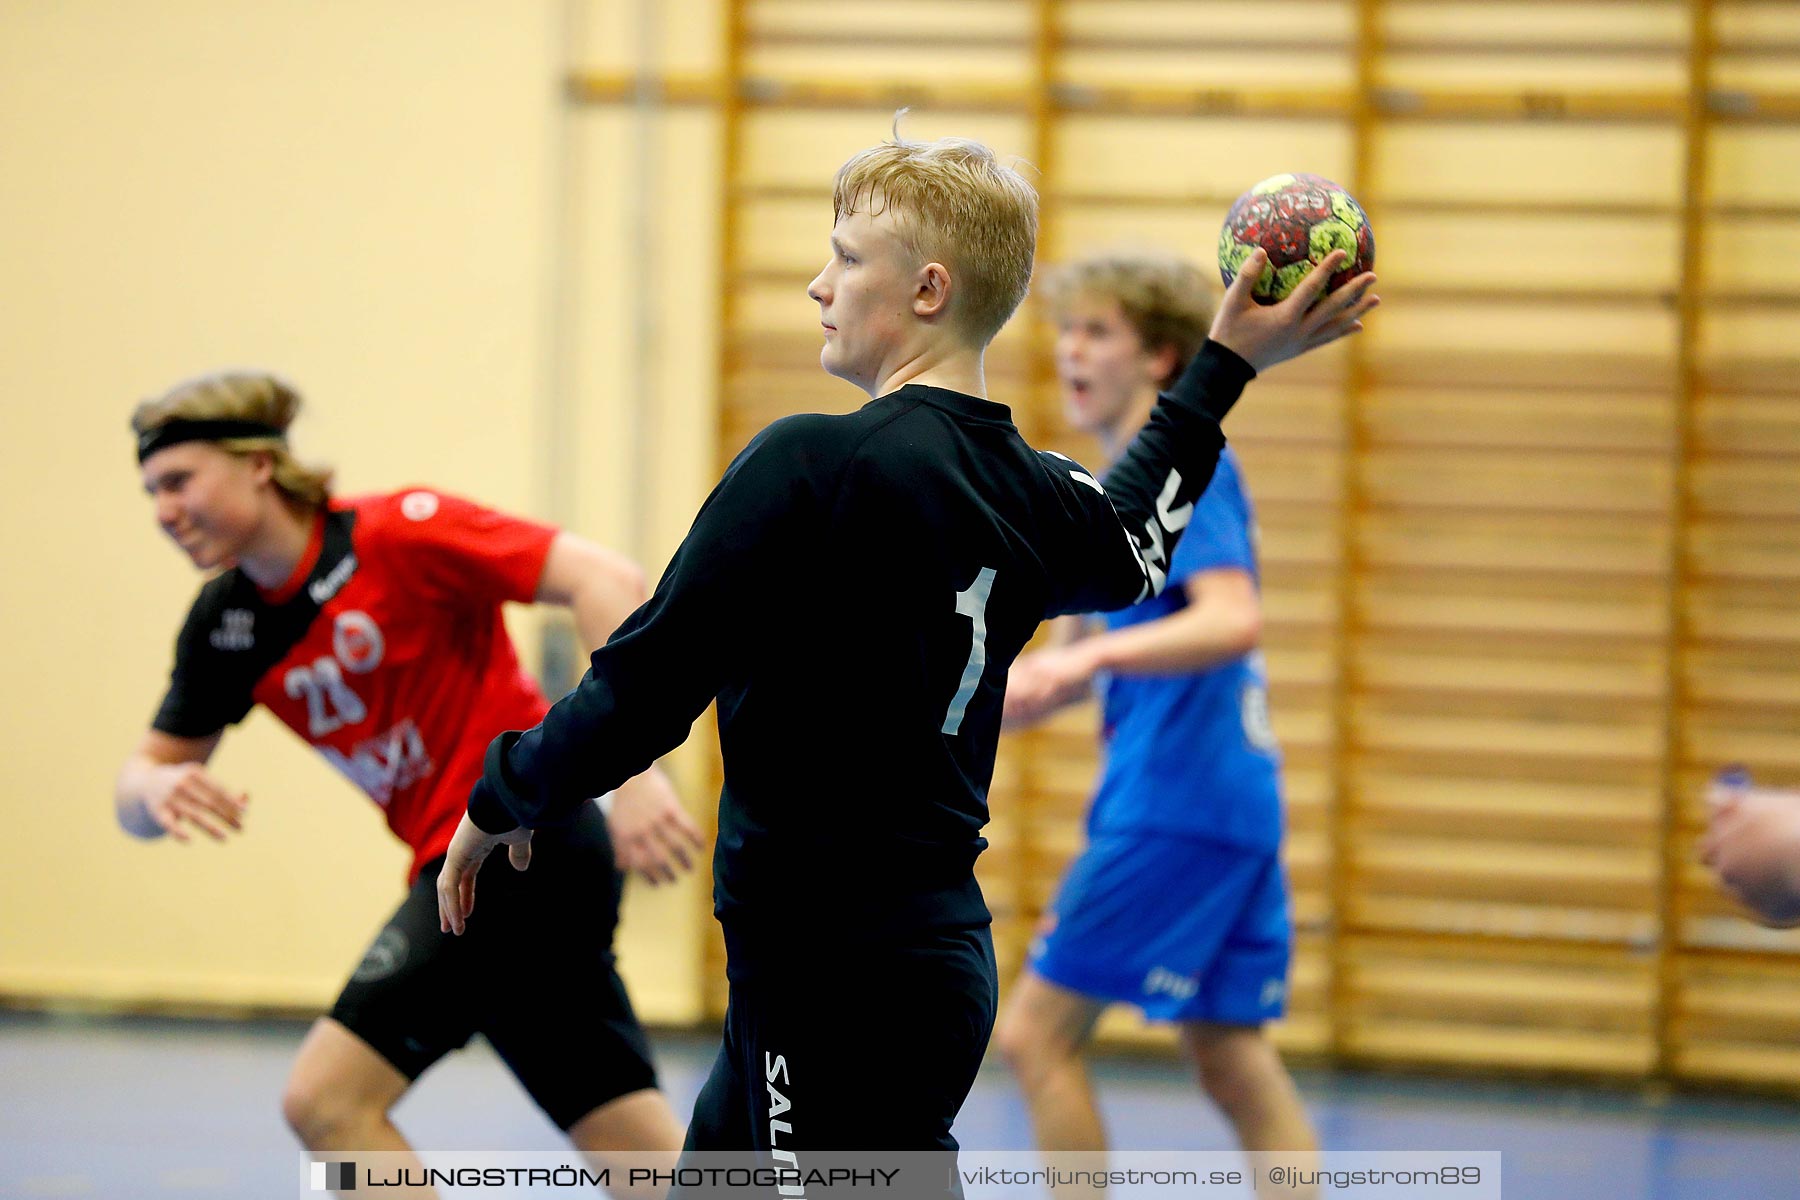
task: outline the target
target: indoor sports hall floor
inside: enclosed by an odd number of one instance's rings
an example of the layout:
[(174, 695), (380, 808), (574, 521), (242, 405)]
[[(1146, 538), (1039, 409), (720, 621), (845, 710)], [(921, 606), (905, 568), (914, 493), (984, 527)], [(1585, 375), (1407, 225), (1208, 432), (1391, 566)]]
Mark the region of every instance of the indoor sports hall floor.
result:
[[(296, 1149), (278, 1115), (278, 1096), (304, 1024), (116, 1020), (0, 1013), (0, 1196), (281, 1200), (295, 1194)], [(1633, 1091), (1606, 1092), (1561, 1085), (1459, 1081), (1302, 1070), (1297, 1073), (1328, 1150), (1499, 1150), (1507, 1200), (1562, 1200), (1575, 1197), (1660, 1200), (1800, 1197), (1800, 1105), (1729, 1098), (1682, 1096), (1654, 1102)], [(481, 1043), (439, 1065), (398, 1109), (398, 1123), (422, 1147), (554, 1150), (563, 1143)], [(1227, 1149), (1226, 1127), (1204, 1110), (1173, 1061), (1102, 1059), (1097, 1068), (1107, 1117), (1119, 1147), (1141, 1149)], [(1003, 1068), (995, 1061), (985, 1069), (955, 1129), (965, 1147), (1010, 1148), (1029, 1145), (1025, 1113)], [(717, 1044), (701, 1036), (661, 1034), (655, 1038), (664, 1080), (679, 1113), (689, 1108)]]

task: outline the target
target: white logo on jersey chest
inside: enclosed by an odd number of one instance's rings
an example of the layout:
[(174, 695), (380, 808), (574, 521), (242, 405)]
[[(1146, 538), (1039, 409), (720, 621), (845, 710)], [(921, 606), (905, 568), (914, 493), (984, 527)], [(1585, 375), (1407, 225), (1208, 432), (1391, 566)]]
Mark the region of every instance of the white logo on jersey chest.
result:
[(334, 620), (333, 639), (333, 653), (346, 670), (354, 674), (369, 674), (381, 664), (385, 653), (385, 639), (378, 625), (365, 611), (352, 610), (338, 614)]
[(356, 555), (350, 552), (325, 576), (312, 582), (308, 588), (308, 594), (313, 603), (321, 606), (336, 595), (348, 581), (358, 566)]
[(223, 651), (243, 651), (254, 647), (253, 623), (255, 614), (251, 609), (226, 609), (222, 615), (220, 625), (209, 634), (209, 641), (214, 648)]

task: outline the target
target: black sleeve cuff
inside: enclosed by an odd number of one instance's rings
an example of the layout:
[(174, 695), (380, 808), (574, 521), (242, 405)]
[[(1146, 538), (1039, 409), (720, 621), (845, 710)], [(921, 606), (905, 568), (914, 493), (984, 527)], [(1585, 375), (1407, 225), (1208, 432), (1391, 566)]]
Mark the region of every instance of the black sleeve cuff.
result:
[(1217, 421), (1222, 421), (1240, 396), (1244, 387), (1257, 375), (1254, 367), (1239, 355), (1216, 341), (1208, 339), (1189, 363), (1177, 381), (1164, 398), (1180, 405), (1205, 412)]
[(506, 752), (518, 733), (502, 733), (490, 743), (484, 761), (484, 774), (472, 789), (468, 804), (468, 814), (472, 823), (485, 833), (492, 835), (508, 833), (521, 826), (507, 801), (512, 791), (506, 779)]

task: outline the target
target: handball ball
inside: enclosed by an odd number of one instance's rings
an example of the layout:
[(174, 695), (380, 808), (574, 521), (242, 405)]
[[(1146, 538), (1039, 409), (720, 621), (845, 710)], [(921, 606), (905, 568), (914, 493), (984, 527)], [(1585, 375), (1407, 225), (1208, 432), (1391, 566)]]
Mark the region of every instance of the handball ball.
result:
[(1316, 264), (1336, 249), (1343, 249), (1349, 258), (1327, 283), (1327, 290), (1333, 290), (1374, 266), (1374, 241), (1368, 219), (1359, 203), (1339, 185), (1314, 174), (1278, 174), (1256, 184), (1233, 203), (1220, 232), (1218, 251), (1220, 269), (1225, 285), (1229, 288), (1246, 258), (1259, 246), (1267, 252), (1269, 264), (1253, 290), (1256, 301), (1269, 305), (1284, 300)]

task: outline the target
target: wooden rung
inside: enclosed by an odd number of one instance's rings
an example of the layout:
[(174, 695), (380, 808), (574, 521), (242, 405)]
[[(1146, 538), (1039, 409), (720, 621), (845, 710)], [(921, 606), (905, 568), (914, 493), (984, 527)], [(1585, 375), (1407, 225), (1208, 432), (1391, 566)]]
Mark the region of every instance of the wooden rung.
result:
[[(1611, 121), (1678, 120), (1686, 111), (1685, 95), (1677, 89), (1490, 88), (1475, 89), (1430, 85), (1376, 87), (1369, 101), (1386, 118), (1404, 120), (1477, 120), (1512, 119)], [(850, 78), (790, 77), (766, 72), (749, 74), (738, 80), (738, 99), (747, 104), (807, 108), (892, 108), (913, 105), (951, 111), (1027, 112), (1036, 97), (1029, 83), (935, 77)], [(1123, 114), (1298, 115), (1341, 117), (1355, 108), (1356, 92), (1348, 86), (1204, 87), (1137, 84), (1126, 81), (1067, 79), (1052, 84), (1050, 106), (1064, 112), (1106, 112)], [(644, 77), (622, 72), (584, 71), (571, 74), (566, 93), (579, 104), (636, 102), (722, 103), (727, 91), (719, 75), (680, 73)], [(1728, 121), (1777, 121), (1800, 113), (1800, 94), (1760, 89), (1715, 89), (1710, 98), (1715, 118)]]
[(1378, 285), (1383, 301), (1399, 304), (1435, 306), (1552, 303), (1564, 306), (1614, 307), (1621, 306), (1648, 306), (1665, 307), (1673, 304), (1675, 297), (1670, 287), (1656, 284), (1602, 287), (1586, 284), (1577, 278), (1566, 284), (1492, 285), (1423, 282), (1412, 275), (1395, 282), (1383, 281)]
[(1782, 674), (1749, 671), (1727, 672), (1715, 670), (1685, 672), (1688, 680), (1687, 697), (1691, 703), (1706, 707), (1714, 719), (1729, 711), (1735, 721), (1758, 718), (1800, 718), (1800, 673)]
[(1744, 1020), (1762, 1022), (1775, 1022), (1794, 1027), (1796, 1040), (1800, 1040), (1800, 989), (1794, 986), (1796, 980), (1789, 980), (1786, 989), (1774, 990), (1766, 980), (1729, 987), (1717, 985), (1703, 986), (1685, 980), (1677, 995), (1678, 1010), (1683, 1017), (1702, 1016), (1723, 1020)]
[(1716, 311), (1739, 309), (1768, 309), (1783, 310), (1800, 308), (1800, 293), (1771, 290), (1729, 290), (1717, 289), (1704, 292), (1700, 297), (1701, 302)]
[(1397, 820), (1463, 820), (1465, 827), (1489, 828), (1498, 823), (1522, 823), (1560, 827), (1591, 827), (1611, 832), (1622, 841), (1637, 838), (1660, 821), (1661, 798), (1654, 789), (1551, 784), (1518, 779), (1480, 780), (1406, 775), (1365, 769), (1352, 770), (1348, 784), (1349, 801), (1359, 818), (1378, 815)]
[(1690, 761), (1717, 763), (1756, 763), (1761, 771), (1800, 769), (1800, 731), (1787, 726), (1772, 730), (1728, 726), (1716, 728), (1690, 723), (1685, 732), (1684, 750)]
[(1344, 956), (1345, 986), (1357, 997), (1440, 997), (1446, 1000), (1473, 999), (1488, 995), (1545, 992), (1544, 1001), (1552, 1004), (1565, 998), (1583, 1008), (1643, 1012), (1652, 1007), (1655, 975), (1648, 961), (1621, 971), (1613, 954), (1595, 954), (1597, 967), (1584, 970), (1567, 955), (1562, 962), (1469, 962), (1441, 956), (1427, 959), (1407, 959), (1378, 955), (1361, 955), (1354, 951)]
[(1800, 90), (1714, 88), (1709, 93), (1708, 98), (1711, 114), (1717, 121), (1733, 123), (1790, 122), (1800, 118)]
[(1784, 1011), (1765, 1010), (1758, 1012), (1717, 1012), (1695, 1013), (1690, 1011), (1677, 1018), (1675, 1026), (1676, 1039), (1685, 1043), (1716, 1041), (1731, 1041), (1785, 1044), (1800, 1038), (1800, 1023), (1790, 1006)]
[(1116, 33), (1097, 29), (1089, 32), (1065, 33), (1058, 41), (1058, 50), (1081, 51), (1086, 50), (1119, 53), (1155, 53), (1202, 52), (1212, 55), (1336, 55), (1345, 53), (1352, 47), (1349, 35), (1323, 35), (1308, 37), (1285, 35), (1262, 37), (1240, 36), (1217, 36), (1210, 32), (1159, 37), (1132, 33)]
[(1501, 933), (1470, 936), (1429, 933), (1382, 932), (1353, 934), (1343, 941), (1343, 957), (1373, 970), (1385, 963), (1430, 963), (1444, 961), (1452, 964), (1491, 965), (1501, 969), (1538, 970), (1579, 973), (1641, 974), (1655, 968), (1633, 947), (1616, 944), (1606, 939), (1565, 939), (1547, 940), (1532, 936), (1514, 936)]
[[(958, 28), (949, 30), (885, 24), (880, 29), (848, 27), (822, 29), (809, 26), (790, 26), (766, 20), (754, 23), (749, 30), (748, 54), (765, 47), (794, 47), (816, 51), (821, 57), (843, 51), (867, 50), (874, 43), (885, 51), (910, 51), (939, 54), (947, 50), (982, 50), (993, 54), (1022, 53), (1031, 45), (1031, 33), (1023, 30)], [(766, 11), (767, 5), (751, 5), (750, 12)]]
[(1657, 823), (1647, 816), (1620, 825), (1578, 811), (1547, 814), (1478, 809), (1447, 811), (1375, 806), (1356, 800), (1355, 819), (1358, 831), (1373, 836), (1459, 836), (1475, 825), (1493, 839), (1550, 846), (1589, 845), (1635, 849), (1648, 854), (1653, 849)]
[(1739, 911), (1725, 915), (1691, 917), (1684, 922), (1681, 929), (1681, 943), (1685, 952), (1715, 952), (1733, 954), (1764, 955), (1773, 960), (1788, 960), (1800, 965), (1800, 941), (1791, 931), (1769, 929), (1754, 923)]
[(1351, 724), (1359, 745), (1372, 749), (1456, 750), (1603, 761), (1641, 761), (1661, 758), (1663, 733), (1660, 719), (1650, 713), (1625, 713), (1615, 720), (1573, 720), (1564, 714), (1509, 717), (1501, 715), (1443, 713), (1441, 704), (1434, 701), (1428, 706), (1434, 711), (1419, 711), (1424, 705), (1402, 709), (1367, 700), (1359, 704)]
[(1133, 83), (1116, 79), (1068, 78), (1054, 82), (1050, 92), (1051, 106), (1064, 113), (1103, 113), (1128, 115), (1281, 116), (1341, 117), (1355, 101), (1350, 88), (1328, 84), (1315, 87), (1190, 87)]
[(1443, 882), (1455, 888), (1464, 884), (1477, 891), (1516, 894), (1520, 888), (1545, 888), (1534, 896), (1547, 902), (1574, 898), (1560, 888), (1590, 892), (1604, 889), (1643, 890), (1653, 888), (1660, 861), (1649, 849), (1553, 844), (1534, 845), (1499, 842), (1472, 832), (1461, 840), (1353, 833), (1344, 849), (1348, 868), (1367, 882), (1382, 880), (1403, 884), (1410, 890)]
[(1357, 647), (1353, 657), (1355, 677), (1360, 690), (1457, 695), (1524, 697), (1553, 697), (1605, 704), (1660, 701), (1666, 692), (1666, 676), (1661, 663), (1649, 661), (1606, 662), (1551, 660), (1533, 656), (1490, 657), (1476, 654), (1414, 653), (1364, 645)]
[(1686, 55), (1686, 39), (1661, 36), (1626, 36), (1614, 41), (1550, 37), (1428, 36), (1395, 33), (1382, 38), (1382, 52), (1449, 57), (1471, 55), (1485, 56), (1580, 57), (1626, 59), (1643, 57), (1666, 58)]
[(1660, 388), (1641, 392), (1543, 391), (1522, 393), (1492, 389), (1462, 389), (1450, 385), (1418, 386), (1399, 385), (1374, 389), (1364, 399), (1359, 415), (1365, 436), (1381, 444), (1468, 445), (1472, 448), (1515, 450), (1528, 447), (1557, 454), (1604, 452), (1666, 455), (1674, 444), (1678, 414), (1675, 398)]
[(1758, 358), (1728, 357), (1709, 358), (1701, 364), (1700, 385), (1708, 393), (1737, 393), (1781, 398), (1787, 401), (1800, 393), (1800, 379), (1796, 378), (1794, 357), (1771, 356)]
[(1450, 354), (1434, 352), (1370, 350), (1368, 357), (1369, 383), (1376, 388), (1399, 386), (1444, 386), (1456, 388), (1491, 388), (1517, 391), (1538, 389), (1566, 395), (1573, 379), (1605, 380), (1606, 391), (1666, 392), (1672, 395), (1675, 382), (1673, 348), (1669, 352), (1634, 355), (1579, 353), (1551, 354), (1523, 352)]
[(1757, 1044), (1743, 1045), (1721, 1044), (1682, 1045), (1674, 1047), (1673, 1066), (1678, 1075), (1691, 1078), (1800, 1087), (1800, 1050), (1788, 1045)]
[(1517, 1030), (1489, 1026), (1464, 1028), (1428, 1022), (1367, 1022), (1351, 1019), (1344, 1034), (1343, 1047), (1351, 1054), (1386, 1060), (1468, 1065), (1500, 1065), (1538, 1069), (1636, 1075), (1649, 1069), (1656, 1057), (1650, 1036), (1603, 1035), (1587, 1030), (1568, 1032)]
[[(1692, 636), (1717, 647), (1763, 648), (1773, 652), (1789, 652), (1800, 643), (1800, 622), (1796, 622), (1794, 613), (1774, 607), (1734, 606), (1727, 601), (1701, 593), (1690, 597), (1688, 608), (1688, 619)], [(1800, 577), (1800, 571), (1791, 575), (1776, 569), (1776, 564), (1767, 564), (1756, 573), (1758, 578), (1785, 581)], [(1714, 565), (1710, 573), (1718, 576), (1720, 569)]]
[(1614, 978), (1493, 971), (1472, 971), (1437, 964), (1408, 970), (1387, 966), (1372, 972), (1350, 971), (1343, 999), (1366, 1016), (1378, 1013), (1388, 1017), (1440, 1017), (1445, 1020), (1492, 1022), (1496, 1024), (1645, 1030), (1656, 994), (1652, 977)]
[(1389, 119), (1469, 119), (1608, 120), (1625, 121), (1674, 120), (1686, 113), (1685, 97), (1676, 90), (1627, 89), (1605, 90), (1559, 89), (1464, 89), (1445, 87), (1393, 86), (1374, 89), (1373, 104)]
[(1770, 538), (1736, 538), (1731, 543), (1717, 536), (1717, 530), (1703, 528), (1688, 534), (1688, 575), (1714, 583), (1771, 583), (1791, 588), (1800, 578), (1800, 547), (1787, 547)]
[[(1442, 519), (1438, 524), (1476, 526), (1468, 530), (1418, 528), (1423, 522), (1406, 520), (1411, 529), (1397, 528), (1401, 521), (1385, 522), (1382, 514), (1371, 514), (1363, 526), (1359, 557), (1365, 571), (1390, 577), (1462, 576), (1471, 572), (1511, 574), (1515, 579), (1547, 581), (1553, 577), (1573, 581), (1605, 579), (1619, 583), (1637, 583), (1660, 587), (1668, 577), (1666, 538), (1617, 528), (1595, 534), (1530, 526), (1529, 514), (1456, 513), (1431, 515)], [(1488, 516), (1525, 516), (1510, 530), (1481, 530), (1478, 523)]]
[(1357, 619), (1364, 627), (1397, 630), (1413, 628), (1441, 632), (1459, 631), (1509, 635), (1526, 634), (1541, 638), (1574, 637), (1604, 638), (1625, 645), (1663, 637), (1668, 615), (1661, 605), (1634, 603), (1628, 598), (1617, 601), (1435, 595), (1408, 593), (1394, 587), (1366, 586), (1358, 589), (1354, 599)]
[(1771, 220), (1800, 219), (1800, 203), (1718, 201), (1706, 206), (1706, 214), (1713, 217), (1732, 219), (1762, 219)]
[(1672, 467), (1667, 461), (1648, 457), (1641, 460), (1594, 459), (1575, 454), (1539, 454), (1527, 459), (1469, 451), (1371, 449), (1357, 463), (1368, 503), (1462, 512), (1490, 511), (1601, 514), (1667, 519), (1672, 503)]
[[(1561, 906), (1461, 899), (1352, 895), (1347, 898), (1340, 918), (1350, 930), (1386, 934), (1429, 934), (1475, 940), (1510, 939), (1525, 943), (1536, 942), (1620, 946), (1652, 944), (1657, 922), (1653, 912), (1614, 908)], [(1641, 903), (1642, 897), (1626, 903)]]

